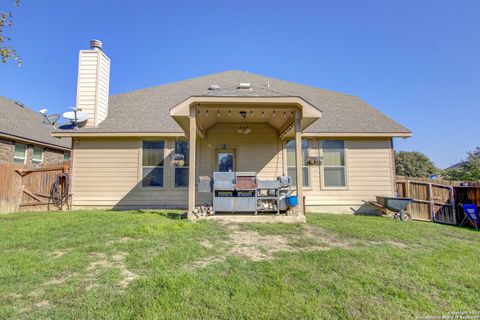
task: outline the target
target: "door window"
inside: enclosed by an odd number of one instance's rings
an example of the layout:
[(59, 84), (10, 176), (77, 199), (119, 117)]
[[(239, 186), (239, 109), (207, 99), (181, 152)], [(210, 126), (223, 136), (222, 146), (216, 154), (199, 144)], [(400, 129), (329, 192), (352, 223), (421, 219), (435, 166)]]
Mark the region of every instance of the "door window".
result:
[(234, 152), (230, 151), (218, 151), (217, 154), (217, 167), (219, 172), (233, 172), (234, 170), (235, 163), (233, 162), (235, 161), (234, 156)]

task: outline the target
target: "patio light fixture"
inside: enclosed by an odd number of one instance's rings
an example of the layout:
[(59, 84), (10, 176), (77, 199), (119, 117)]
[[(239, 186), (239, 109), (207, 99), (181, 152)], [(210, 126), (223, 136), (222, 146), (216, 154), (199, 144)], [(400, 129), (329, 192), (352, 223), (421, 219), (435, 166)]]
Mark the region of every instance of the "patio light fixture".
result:
[(251, 129), (247, 124), (246, 119), (246, 114), (248, 114), (244, 111), (240, 111), (240, 115), (242, 118), (242, 123), (238, 129), (237, 128), (237, 133), (240, 134), (246, 134), (244, 135), (250, 134), (252, 130)]

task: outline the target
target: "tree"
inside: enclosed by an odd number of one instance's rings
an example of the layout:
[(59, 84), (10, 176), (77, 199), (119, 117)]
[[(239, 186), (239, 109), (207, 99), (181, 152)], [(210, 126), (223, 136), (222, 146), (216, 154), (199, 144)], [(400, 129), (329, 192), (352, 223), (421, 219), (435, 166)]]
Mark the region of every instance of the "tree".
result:
[[(7, 42), (11, 41), (11, 38), (5, 35), (5, 29), (11, 26), (13, 22), (12, 17), (13, 19), (13, 14), (10, 12), (0, 12), (0, 58), (3, 63), (5, 63), (11, 59), (16, 65), (21, 65), (21, 59), (18, 55), (16, 49), (11, 45), (6, 45), (6, 41)], [(20, 0), (16, 0), (15, 3), (18, 8)]]
[(455, 180), (476, 181), (480, 180), (480, 147), (478, 147), (472, 151), (468, 151), (466, 160), (462, 162), (458, 168), (446, 170), (445, 175), (446, 179)]
[(420, 152), (409, 152), (401, 151), (401, 152), (395, 152), (396, 174), (401, 176), (416, 177), (427, 177), (437, 172), (435, 165), (433, 163), (427, 156)]

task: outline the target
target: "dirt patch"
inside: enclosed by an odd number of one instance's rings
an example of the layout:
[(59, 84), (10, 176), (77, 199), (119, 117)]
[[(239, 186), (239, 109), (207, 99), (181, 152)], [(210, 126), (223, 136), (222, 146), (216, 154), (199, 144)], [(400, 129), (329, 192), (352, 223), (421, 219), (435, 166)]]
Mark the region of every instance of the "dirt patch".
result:
[(45, 300), (43, 300), (39, 302), (34, 304), (34, 307), (39, 308), (45, 308), (50, 306), (50, 305), (49, 301)]
[(212, 249), (214, 246), (214, 245), (211, 241), (207, 239), (203, 239), (200, 243), (202, 246), (208, 249)]
[(125, 260), (128, 254), (125, 252), (119, 252), (110, 258), (104, 253), (98, 252), (92, 254), (93, 260), (86, 268), (86, 273), (82, 274), (75, 272), (58, 277), (42, 283), (34, 290), (27, 294), (28, 296), (37, 297), (43, 295), (45, 292), (45, 288), (52, 286), (56, 286), (61, 285), (73, 278), (78, 278), (85, 286), (85, 290), (89, 291), (97, 286), (97, 279), (102, 270), (109, 268), (115, 268), (119, 270), (121, 275), (121, 280), (116, 285), (123, 289), (127, 288), (131, 282), (138, 278), (138, 275), (129, 270), (125, 264)]
[(123, 244), (128, 243), (135, 240), (135, 239), (128, 237), (122, 237), (122, 238), (115, 240), (111, 240), (107, 242), (106, 241), (106, 245), (113, 245), (119, 243)]
[[(119, 270), (122, 278), (117, 284), (122, 288), (127, 288), (131, 282), (138, 278), (138, 275), (130, 271), (127, 267), (125, 263), (125, 258), (129, 255), (125, 252), (119, 252), (110, 259), (103, 253), (97, 253), (94, 255), (96, 259), (95, 261), (91, 262), (89, 266), (87, 267), (88, 275), (93, 280), (100, 273), (102, 269), (111, 268), (115, 268)], [(87, 291), (90, 290), (97, 285), (93, 282), (86, 287)]]
[[(241, 256), (253, 261), (271, 260), (275, 258), (275, 254), (281, 252), (306, 252), (330, 250), (336, 248), (350, 249), (363, 246), (380, 245), (390, 245), (402, 248), (410, 247), (404, 243), (389, 241), (368, 241), (351, 238), (342, 238), (330, 231), (314, 225), (303, 225), (300, 231), (294, 234), (276, 235), (264, 235), (252, 230), (241, 228), (238, 223), (223, 223), (229, 232), (229, 238), (221, 243), (220, 247), (225, 248), (221, 255), (205, 257), (188, 266), (189, 269), (196, 269), (206, 267), (212, 264), (223, 261), (229, 256)], [(205, 248), (213, 248), (213, 244), (207, 239), (205, 239), (200, 242)]]
[(61, 257), (74, 249), (70, 248), (66, 248), (62, 250), (58, 250), (50, 253), (47, 255), (52, 259), (56, 259)]
[(242, 230), (235, 224), (230, 224), (227, 226), (230, 231), (230, 237), (229, 241), (231, 245), (229, 252), (232, 255), (243, 256), (255, 261), (264, 260), (273, 258), (273, 253), (281, 251), (290, 251), (291, 247), (287, 238), (288, 237), (277, 235), (261, 235), (254, 231)]
[(59, 285), (63, 284), (64, 283), (71, 278), (80, 275), (77, 273), (70, 273), (72, 274), (65, 275), (48, 281), (44, 282), (42, 286)]

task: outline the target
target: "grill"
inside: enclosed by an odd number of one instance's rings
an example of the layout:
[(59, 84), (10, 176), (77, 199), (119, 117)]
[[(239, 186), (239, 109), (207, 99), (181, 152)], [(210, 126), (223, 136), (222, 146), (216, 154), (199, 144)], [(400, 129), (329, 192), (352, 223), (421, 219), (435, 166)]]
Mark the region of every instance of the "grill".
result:
[(213, 208), (214, 212), (251, 212), (256, 214), (258, 212), (276, 212), (277, 214), (288, 209), (286, 198), (290, 191), (291, 178), (282, 176), (275, 180), (267, 180), (257, 179), (257, 172), (214, 172), (213, 177)]
[(239, 172), (235, 173), (231, 172), (214, 172), (214, 180), (213, 205), (215, 212), (256, 212), (256, 199), (255, 195), (256, 185), (256, 172)]

